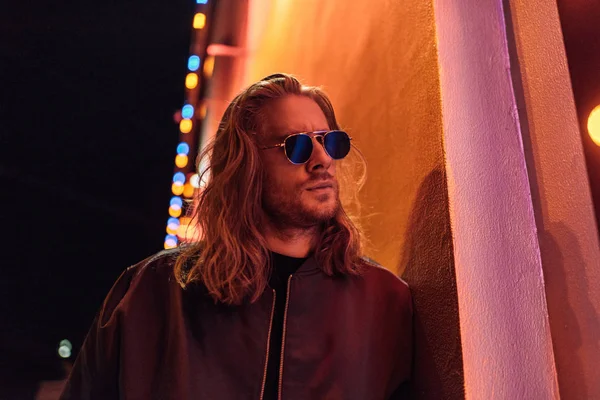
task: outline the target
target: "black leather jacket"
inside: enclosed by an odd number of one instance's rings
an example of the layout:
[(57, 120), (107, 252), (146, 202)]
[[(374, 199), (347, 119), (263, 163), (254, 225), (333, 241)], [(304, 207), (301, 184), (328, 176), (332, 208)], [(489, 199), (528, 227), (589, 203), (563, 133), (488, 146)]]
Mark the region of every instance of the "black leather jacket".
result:
[[(262, 399), (274, 298), (274, 292), (268, 287), (257, 302), (236, 306), (217, 305), (199, 287), (182, 289), (172, 276), (176, 251), (164, 251), (127, 269), (114, 284), (97, 316), (83, 345), (61, 399)], [(412, 304), (408, 286), (392, 273), (371, 263), (361, 277), (327, 277), (313, 259), (309, 258), (290, 279), (285, 319), (280, 386), (280, 399), (386, 399), (406, 396), (405, 388), (411, 374), (412, 354)]]

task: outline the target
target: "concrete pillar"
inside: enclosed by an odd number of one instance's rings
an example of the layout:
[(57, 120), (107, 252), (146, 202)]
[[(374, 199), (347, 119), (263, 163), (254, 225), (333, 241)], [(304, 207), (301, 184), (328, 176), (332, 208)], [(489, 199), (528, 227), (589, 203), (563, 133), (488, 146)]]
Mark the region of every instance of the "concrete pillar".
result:
[(600, 252), (598, 242), (598, 234), (571, 85), (556, 0), (511, 0), (507, 5), (507, 17), (514, 85), (519, 105), (519, 111), (539, 239), (552, 337), (561, 399), (600, 399), (600, 289)]
[(437, 32), (446, 164), (459, 310), (466, 398), (473, 399), (558, 399), (558, 391), (540, 252), (516, 102), (512, 84), (503, 3), (499, 0), (436, 0), (434, 4)]

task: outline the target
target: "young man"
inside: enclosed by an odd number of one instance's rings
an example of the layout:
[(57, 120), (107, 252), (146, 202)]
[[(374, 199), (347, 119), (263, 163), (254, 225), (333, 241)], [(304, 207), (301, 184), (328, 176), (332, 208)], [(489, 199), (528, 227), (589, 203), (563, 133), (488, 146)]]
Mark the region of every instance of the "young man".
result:
[(360, 233), (341, 206), (337, 176), (341, 169), (337, 163), (351, 151), (350, 137), (339, 129), (331, 103), (319, 88), (302, 86), (294, 77), (278, 73), (257, 82), (238, 95), (225, 112), (209, 152), (210, 179), (196, 200), (194, 216), (202, 236), (194, 245), (160, 253), (126, 270), (111, 289), (84, 343), (62, 399), (380, 399), (405, 398), (412, 362), (412, 306), (408, 286), (391, 273), (361, 256)]

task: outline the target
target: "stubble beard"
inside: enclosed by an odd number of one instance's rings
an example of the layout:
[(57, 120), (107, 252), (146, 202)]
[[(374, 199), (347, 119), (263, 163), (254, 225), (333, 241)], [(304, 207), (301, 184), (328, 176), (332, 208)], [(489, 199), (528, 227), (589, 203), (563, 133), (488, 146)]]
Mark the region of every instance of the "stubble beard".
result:
[(339, 191), (337, 184), (334, 187), (333, 193), (325, 193), (315, 197), (315, 201), (311, 201), (311, 205), (306, 204), (306, 199), (302, 198), (307, 194), (298, 188), (293, 191), (287, 191), (276, 188), (266, 183), (263, 192), (263, 208), (270, 222), (276, 227), (280, 229), (311, 229), (321, 225), (335, 217), (340, 210)]

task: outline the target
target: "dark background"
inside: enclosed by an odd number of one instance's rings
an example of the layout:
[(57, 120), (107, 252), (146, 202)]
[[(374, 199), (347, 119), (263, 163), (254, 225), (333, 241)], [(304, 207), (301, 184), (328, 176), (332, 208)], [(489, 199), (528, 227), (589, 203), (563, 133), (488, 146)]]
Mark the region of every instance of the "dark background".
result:
[(590, 113), (596, 106), (600, 105), (600, 0), (558, 0), (558, 5), (574, 96), (580, 123), (580, 127), (590, 182), (591, 190), (595, 206), (597, 224), (600, 225), (600, 147), (593, 143), (587, 132), (587, 120)]
[(0, 305), (0, 387), (22, 380), (59, 379), (64, 373), (56, 349), (61, 338), (72, 340), (75, 355), (104, 297), (121, 270), (163, 248), (178, 134), (172, 115), (183, 103), (185, 77), (195, 3), (189, 0), (121, 2), (54, 2), (46, 4), (21, 3), (0, 8), (0, 216), (2, 238)]
[[(172, 115), (182, 105), (191, 26), (195, 4), (192, 0), (113, 2), (62, 2), (55, 4), (18, 3), (0, 9), (0, 216), (3, 256), (0, 260), (0, 387), (26, 385), (39, 380), (60, 379), (65, 371), (56, 351), (60, 339), (72, 340), (75, 355), (94, 316), (111, 285), (124, 268), (162, 249), (178, 133)], [(600, 199), (600, 148), (589, 140), (585, 127), (590, 110), (600, 103), (600, 2), (591, 0), (583, 1), (558, 0), (559, 9), (592, 190), (598, 219)]]

